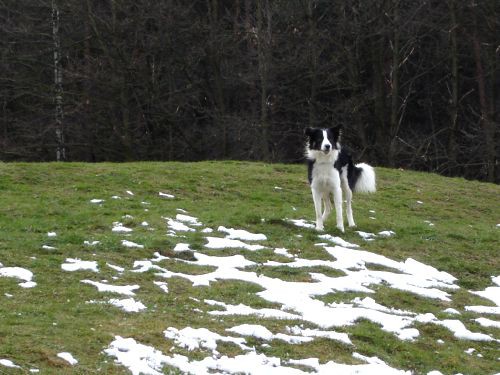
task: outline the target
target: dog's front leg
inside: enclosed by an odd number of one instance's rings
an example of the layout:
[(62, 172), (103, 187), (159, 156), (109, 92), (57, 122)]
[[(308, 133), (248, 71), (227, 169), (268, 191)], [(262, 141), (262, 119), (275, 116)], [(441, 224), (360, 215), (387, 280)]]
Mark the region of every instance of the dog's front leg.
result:
[(342, 209), (342, 192), (340, 180), (340, 176), (337, 172), (335, 176), (334, 174), (334, 179), (335, 181), (333, 190), (334, 202), (336, 213), (336, 225), (339, 230), (343, 233), (344, 231), (343, 214)]
[(311, 188), (315, 208), (316, 220), (316, 230), (321, 231), (325, 230), (324, 229), (323, 221), (322, 216), (322, 195), (317, 189)]

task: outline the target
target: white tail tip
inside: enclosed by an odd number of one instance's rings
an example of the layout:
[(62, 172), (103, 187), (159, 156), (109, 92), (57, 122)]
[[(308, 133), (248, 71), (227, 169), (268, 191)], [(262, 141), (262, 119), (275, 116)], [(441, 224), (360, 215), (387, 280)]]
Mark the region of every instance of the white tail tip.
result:
[(371, 193), (376, 192), (376, 177), (375, 172), (373, 167), (365, 163), (356, 164), (356, 167), (362, 170), (360, 175), (354, 187), (353, 191), (363, 193)]

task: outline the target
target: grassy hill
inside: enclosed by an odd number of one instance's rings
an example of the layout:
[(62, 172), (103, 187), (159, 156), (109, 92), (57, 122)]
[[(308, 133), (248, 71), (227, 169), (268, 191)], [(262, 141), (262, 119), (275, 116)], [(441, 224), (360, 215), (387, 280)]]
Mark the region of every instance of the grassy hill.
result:
[[(323, 265), (308, 267), (267, 266), (268, 260), (284, 263), (294, 259), (325, 261), (336, 260), (317, 242), (323, 242), (315, 230), (295, 226), (288, 219), (313, 219), (313, 207), (304, 166), (239, 162), (202, 162), (198, 163), (60, 164), (0, 164), (0, 271), (17, 267), (31, 271), (36, 287), (23, 288), (18, 277), (0, 277), (0, 359), (8, 359), (21, 368), (0, 366), (0, 373), (28, 373), (31, 368), (52, 374), (94, 373), (125, 374), (130, 372), (104, 351), (117, 336), (132, 338), (167, 355), (182, 354), (195, 361), (214, 354), (205, 347), (189, 350), (162, 334), (168, 328), (203, 327), (224, 336), (232, 335), (226, 329), (243, 324), (260, 324), (274, 332), (286, 333), (289, 326), (319, 329), (309, 321), (266, 318), (255, 316), (210, 314), (219, 308), (206, 302), (215, 300), (234, 305), (242, 304), (257, 309), (281, 309), (280, 303), (261, 298), (262, 286), (242, 280), (220, 279), (198, 287), (183, 276), (160, 279), (155, 269), (138, 273), (136, 261), (151, 260), (156, 252), (165, 258), (155, 264), (174, 273), (201, 275), (215, 271), (215, 265), (197, 265), (195, 253), (224, 257), (241, 254), (254, 264), (244, 269), (249, 274), (293, 282), (314, 283), (314, 273), (333, 278), (349, 273)], [(326, 304), (352, 303), (354, 298), (369, 296), (383, 306), (419, 314), (432, 313), (439, 320), (459, 320), (471, 331), (500, 339), (500, 328), (482, 326), (475, 319), (482, 317), (499, 321), (498, 315), (484, 315), (467, 310), (466, 306), (494, 306), (493, 302), (472, 293), (492, 286), (492, 278), (500, 275), (500, 229), (499, 186), (408, 171), (377, 168), (378, 192), (371, 195), (354, 195), (354, 212), (357, 228), (338, 234), (332, 217), (326, 224), (325, 232), (359, 245), (363, 249), (398, 262), (411, 258), (457, 277), (455, 289), (447, 290), (449, 300), (427, 298), (381, 283), (369, 287), (374, 293), (332, 291), (316, 298)], [(410, 326), (421, 333), (413, 340), (402, 340), (369, 319), (361, 319), (352, 325), (328, 328), (349, 335), (352, 346), (323, 337), (293, 345), (283, 340), (246, 337), (246, 345), (267, 356), (280, 358), (284, 365), (311, 372), (310, 366), (289, 364), (290, 359), (318, 358), (320, 363), (334, 362), (353, 365), (365, 363), (352, 353), (378, 358), (393, 368), (421, 373), (438, 370), (443, 373), (492, 374), (498, 371), (498, 342), (460, 339), (442, 325), (416, 322)], [(217, 230), (219, 226), (266, 234), (267, 240), (258, 242), (264, 249), (256, 251), (233, 248), (218, 250), (206, 249), (207, 236), (225, 237)], [(82, 280), (113, 285), (137, 285), (134, 297), (146, 307), (141, 312), (127, 312), (109, 304), (109, 299), (117, 297), (116, 293), (102, 292)], [(193, 230), (182, 232), (168, 227), (169, 220), (179, 214), (196, 217), (202, 226), (187, 224)], [(69, 258), (95, 262), (99, 270), (66, 271), (61, 267)], [(231, 358), (244, 352), (238, 345), (217, 341), (217, 352)], [(355, 230), (374, 233), (389, 229), (397, 234), (387, 238), (378, 236), (374, 241), (364, 241)], [(79, 361), (74, 367), (57, 355), (68, 351)], [(173, 251), (178, 243), (187, 243), (191, 251)], [(378, 264), (369, 268), (374, 271), (387, 271), (389, 267)], [(118, 222), (132, 232), (112, 231)], [(293, 258), (276, 253), (275, 248), (285, 248)], [(126, 247), (123, 239), (144, 247)], [(176, 371), (175, 366), (164, 365), (161, 371)], [(448, 308), (456, 309), (460, 315), (443, 312)], [(164, 282), (168, 292), (159, 288), (158, 280)], [(85, 241), (100, 241), (95, 246), (85, 245)], [(201, 228), (213, 228), (209, 235)]]

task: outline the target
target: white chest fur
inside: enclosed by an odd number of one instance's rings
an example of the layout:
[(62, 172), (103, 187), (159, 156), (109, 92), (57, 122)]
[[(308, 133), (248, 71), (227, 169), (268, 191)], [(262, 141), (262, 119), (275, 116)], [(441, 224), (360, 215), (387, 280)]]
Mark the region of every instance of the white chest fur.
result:
[(310, 150), (308, 156), (311, 159), (315, 160), (312, 172), (312, 178), (311, 187), (321, 190), (329, 190), (331, 191), (334, 186), (338, 186), (339, 182), (339, 172), (334, 168), (334, 164), (338, 157), (339, 150), (334, 150), (327, 154), (320, 152)]

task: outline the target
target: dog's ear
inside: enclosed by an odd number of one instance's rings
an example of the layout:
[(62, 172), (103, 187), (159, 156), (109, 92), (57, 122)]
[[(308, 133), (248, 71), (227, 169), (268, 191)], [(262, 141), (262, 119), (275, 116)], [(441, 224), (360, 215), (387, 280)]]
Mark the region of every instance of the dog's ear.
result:
[(340, 138), (342, 134), (343, 129), (343, 125), (337, 125), (339, 126), (330, 128), (330, 130), (335, 137), (336, 139), (340, 139)]
[(314, 129), (310, 127), (307, 127), (304, 131), (305, 136), (311, 137), (309, 136), (313, 135), (314, 131)]

